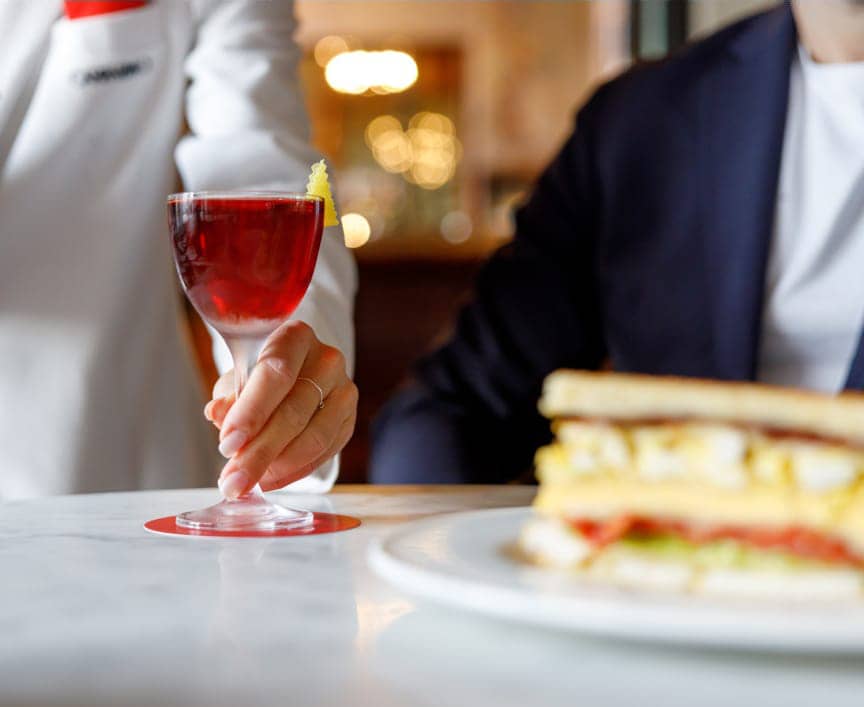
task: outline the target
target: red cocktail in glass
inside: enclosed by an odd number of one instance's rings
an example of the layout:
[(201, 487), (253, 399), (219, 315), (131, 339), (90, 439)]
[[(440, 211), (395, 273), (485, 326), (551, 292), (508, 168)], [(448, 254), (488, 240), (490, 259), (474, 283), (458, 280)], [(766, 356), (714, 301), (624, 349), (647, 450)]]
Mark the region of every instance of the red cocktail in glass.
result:
[[(168, 196), (168, 219), (177, 271), (186, 294), (199, 313), (225, 340), (234, 360), (235, 394), (239, 396), (264, 341), (279, 325), (291, 316), (305, 294), (313, 274), (323, 231), (325, 201), (319, 197), (301, 194), (260, 192), (230, 193), (189, 192)], [(275, 530), (311, 523), (311, 513), (283, 508), (266, 500), (257, 485), (252, 492), (234, 501), (224, 501), (212, 507), (179, 515), (176, 522), (183, 527), (202, 530)]]
[(173, 197), (168, 201), (169, 219), (178, 273), (187, 295), (202, 317), (223, 334), (249, 337), (266, 336), (292, 314), (305, 294), (314, 270), (322, 232), (323, 205), (321, 200), (313, 197), (298, 198), (213, 195), (214, 196)]

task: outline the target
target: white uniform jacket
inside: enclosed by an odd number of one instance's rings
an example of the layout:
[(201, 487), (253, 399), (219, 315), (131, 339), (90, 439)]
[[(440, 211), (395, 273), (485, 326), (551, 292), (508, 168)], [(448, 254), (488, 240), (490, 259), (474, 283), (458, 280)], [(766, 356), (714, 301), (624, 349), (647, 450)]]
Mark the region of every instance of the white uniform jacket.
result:
[[(318, 157), (308, 147), (308, 126), (297, 75), (299, 52), (292, 39), (296, 26), (291, 2), (284, 0), (156, 0), (141, 8), (69, 21), (59, 0), (0, 0), (0, 453), (0, 499), (59, 493), (214, 485), (219, 468), (214, 435), (201, 413), (209, 391), (202, 391), (182, 319), (166, 224), (165, 196), (176, 187), (178, 171), (184, 189), (283, 188), (303, 190), (310, 163)], [(337, 233), (326, 232), (313, 283), (296, 316), (312, 325), (320, 338), (353, 358), (352, 304), (356, 277), (354, 263)], [(300, 485), (326, 491), (336, 477), (332, 462)]]

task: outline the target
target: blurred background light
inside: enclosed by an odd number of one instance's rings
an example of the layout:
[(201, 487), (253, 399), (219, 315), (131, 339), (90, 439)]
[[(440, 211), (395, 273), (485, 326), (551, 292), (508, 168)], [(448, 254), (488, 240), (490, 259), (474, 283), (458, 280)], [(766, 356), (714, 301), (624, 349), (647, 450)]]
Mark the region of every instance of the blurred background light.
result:
[(349, 248), (357, 248), (361, 247), (367, 243), (371, 236), (371, 228), (367, 219), (362, 215), (358, 213), (346, 213), (341, 218), (341, 223), (343, 230), (345, 245)]
[(410, 117), (408, 131), (403, 131), (401, 122), (392, 115), (382, 115), (375, 118), (366, 126), (364, 138), (376, 162), (387, 172), (401, 174), (408, 182), (429, 190), (439, 189), (452, 179), (461, 156), (462, 147), (455, 135), (455, 128), (452, 120), (443, 114), (425, 111)]
[(369, 91), (375, 94), (386, 94), (403, 92), (409, 88), (417, 81), (419, 74), (417, 64), (414, 58), (406, 52), (393, 50), (375, 51), (356, 50), (339, 52), (330, 57), (325, 66), (325, 79), (328, 85), (337, 92), (355, 95), (360, 95)]
[(409, 120), (409, 128), (425, 129), (447, 135), (454, 135), (454, 125), (451, 119), (443, 114), (425, 111), (416, 114)]
[(463, 243), (469, 239), (473, 230), (473, 222), (469, 215), (462, 211), (451, 211), (444, 216), (441, 221), (440, 230), (442, 238), (446, 241), (453, 244), (459, 244)]
[(348, 51), (349, 47), (348, 42), (343, 37), (334, 35), (328, 35), (319, 40), (315, 45), (313, 52), (314, 58), (316, 62), (320, 67), (325, 68), (331, 59), (337, 55)]
[(364, 138), (368, 147), (373, 148), (376, 138), (389, 131), (397, 130), (401, 132), (402, 128), (400, 121), (395, 116), (389, 115), (382, 115), (373, 119), (367, 126), (364, 133)]

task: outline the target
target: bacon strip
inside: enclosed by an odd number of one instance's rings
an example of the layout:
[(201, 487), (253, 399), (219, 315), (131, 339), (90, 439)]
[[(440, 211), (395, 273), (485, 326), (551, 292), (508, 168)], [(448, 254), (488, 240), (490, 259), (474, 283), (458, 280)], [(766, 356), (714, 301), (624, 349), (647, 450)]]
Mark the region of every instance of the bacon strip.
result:
[(864, 569), (864, 556), (855, 552), (844, 541), (814, 530), (797, 526), (781, 528), (765, 528), (723, 525), (697, 525), (681, 521), (643, 517), (635, 515), (620, 515), (604, 520), (582, 519), (569, 520), (569, 524), (596, 548), (602, 548), (625, 537), (647, 537), (659, 535), (673, 535), (695, 544), (703, 544), (721, 540), (733, 540), (758, 549), (779, 551), (798, 557), (834, 564), (850, 565)]

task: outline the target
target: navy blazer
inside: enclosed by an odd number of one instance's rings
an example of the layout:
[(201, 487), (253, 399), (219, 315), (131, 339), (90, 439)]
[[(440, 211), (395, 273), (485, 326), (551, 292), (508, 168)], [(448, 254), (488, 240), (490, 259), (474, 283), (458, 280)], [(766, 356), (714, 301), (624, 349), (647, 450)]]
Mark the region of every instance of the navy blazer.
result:
[[(535, 412), (542, 379), (559, 367), (594, 369), (609, 364), (614, 370), (750, 381), (756, 376), (766, 263), (772, 229), (787, 108), (790, 66), (798, 39), (790, 6), (785, 5), (738, 23), (659, 63), (638, 67), (599, 89), (578, 115), (574, 132), (539, 180), (527, 204), (517, 213), (515, 240), (492, 257), (477, 279), (475, 299), (461, 314), (454, 335), (443, 348), (419, 364), (415, 383), (390, 402), (376, 423), (370, 476), (374, 482), (498, 482), (516, 478), (530, 468), (534, 450), (549, 438), (549, 425)], [(864, 382), (864, 351), (859, 343), (846, 386), (860, 388)]]

